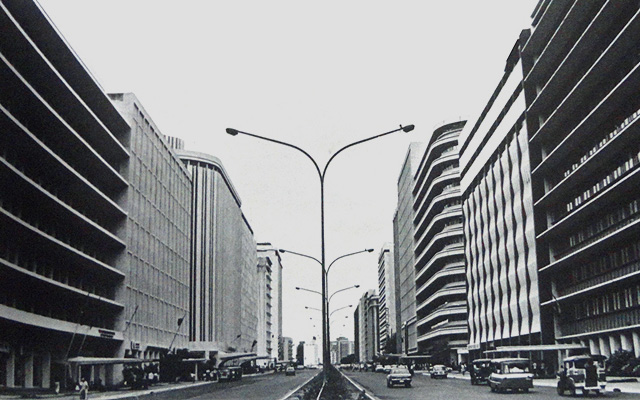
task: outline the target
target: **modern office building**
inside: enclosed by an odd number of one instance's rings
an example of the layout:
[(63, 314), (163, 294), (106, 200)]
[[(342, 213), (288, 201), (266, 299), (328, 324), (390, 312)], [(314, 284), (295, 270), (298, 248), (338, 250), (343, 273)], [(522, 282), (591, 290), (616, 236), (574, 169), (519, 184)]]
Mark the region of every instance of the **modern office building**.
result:
[(349, 340), (345, 337), (338, 337), (336, 340), (331, 342), (331, 362), (334, 364), (340, 364), (341, 360), (353, 353), (353, 342)]
[(526, 127), (519, 127), (526, 139), (517, 134), (520, 152), (527, 144), (530, 150), (532, 194), (542, 307), (544, 340), (584, 346), (592, 353), (608, 355), (620, 349), (632, 351), (636, 357), (640, 356), (640, 195), (638, 188), (640, 181), (640, 97), (637, 92), (640, 81), (640, 3), (629, 1), (567, 1), (546, 0), (539, 2), (533, 15), (532, 33), (522, 51), (522, 57), (530, 64), (524, 77), (524, 96), (526, 100)]
[(257, 341), (256, 352), (258, 356), (265, 357), (272, 357), (272, 330), (271, 313), (272, 307), (271, 286), (272, 282), (271, 275), (272, 270), (271, 261), (265, 257), (258, 256), (257, 273), (257, 301), (256, 305), (257, 313)]
[(188, 328), (181, 323), (187, 318), (189, 307), (190, 232), (191, 224), (191, 178), (186, 168), (166, 142), (160, 131), (134, 94), (122, 94), (109, 94), (110, 99), (131, 126), (130, 141), (130, 159), (126, 177), (130, 184), (127, 201), (128, 210), (126, 232), (127, 251), (128, 261), (123, 265), (125, 274), (124, 311), (126, 319), (125, 345), (121, 356), (146, 359), (157, 359), (172, 348), (187, 348)]
[(398, 278), (394, 264), (394, 251), (392, 243), (385, 243), (380, 252), (378, 259), (379, 321), (379, 334), (380, 352), (396, 354), (401, 351), (401, 340), (399, 331), (400, 323), (399, 301), (400, 293), (397, 289), (398, 285)]
[(202, 353), (208, 358), (221, 353), (238, 351), (245, 352), (256, 352), (258, 311), (255, 306), (258, 302), (257, 279), (257, 252), (253, 232), (242, 211), (240, 199), (219, 159), (208, 154), (176, 149), (178, 155), (185, 164), (191, 175), (193, 184), (192, 207), (192, 253), (190, 280), (189, 350)]
[[(30, 1), (3, 1), (0, 7), (0, 137), (0, 386), (11, 388), (51, 388), (56, 383), (77, 378), (78, 368), (67, 368), (70, 360), (86, 356), (115, 359), (124, 343), (125, 301), (123, 294), (126, 271), (122, 268), (127, 262), (127, 192), (129, 185), (126, 176), (130, 127), (37, 3)], [(117, 380), (111, 364), (94, 372), (106, 382)], [(93, 371), (82, 369), (84, 375)]]
[(293, 339), (289, 337), (281, 337), (280, 342), (280, 346), (279, 346), (282, 350), (283, 357), (278, 359), (280, 360), (278, 361), (288, 362), (295, 361), (294, 355), (293, 352)]
[(429, 356), (432, 363), (451, 365), (464, 361), (463, 354), (467, 354), (467, 313), (463, 226), (458, 147), (458, 138), (466, 121), (457, 121), (442, 125), (434, 130), (420, 161), (414, 176), (413, 207), (415, 214), (413, 222), (414, 229), (415, 279), (416, 290), (417, 340), (419, 354)]
[(354, 328), (356, 332), (358, 354), (356, 354), (357, 360), (362, 363), (368, 362), (372, 362), (374, 357), (379, 354), (379, 329), (378, 296), (374, 290), (369, 290), (363, 294), (356, 309), (357, 317), (357, 323), (354, 323)]
[(275, 348), (280, 342), (283, 336), (282, 329), (282, 274), (283, 268), (279, 251), (273, 247), (271, 243), (257, 243), (257, 253), (259, 257), (263, 257), (270, 262), (270, 274), (268, 280), (268, 300), (271, 306), (267, 316), (270, 318), (270, 332), (267, 339), (270, 343), (268, 348), (273, 348), (270, 354), (279, 361), (285, 359), (284, 349), (279, 346)]
[(459, 138), (459, 149), (464, 222), (469, 338), (469, 347), (472, 358), (488, 355), (485, 351), (499, 350), (506, 347), (528, 349), (542, 342), (533, 207), (527, 126), (525, 122), (526, 105), (522, 82), (526, 63), (522, 61), (521, 52), (530, 32), (526, 29), (520, 35), (507, 59), (504, 72), (489, 100), (476, 117), (466, 124)]
[(302, 361), (304, 366), (316, 366), (321, 364), (321, 357), (322, 353), (317, 342), (314, 336), (311, 342), (301, 342), (303, 355)]
[(411, 143), (404, 161), (398, 181), (398, 201), (396, 210), (393, 220), (394, 244), (394, 265), (398, 281), (400, 320), (401, 352), (406, 355), (411, 354), (416, 354), (418, 350), (417, 341), (416, 295), (414, 241), (414, 227), (413, 223), (415, 214), (413, 206), (414, 202), (413, 195), (414, 183), (413, 178), (421, 156), (423, 153), (422, 149), (424, 145), (420, 143)]

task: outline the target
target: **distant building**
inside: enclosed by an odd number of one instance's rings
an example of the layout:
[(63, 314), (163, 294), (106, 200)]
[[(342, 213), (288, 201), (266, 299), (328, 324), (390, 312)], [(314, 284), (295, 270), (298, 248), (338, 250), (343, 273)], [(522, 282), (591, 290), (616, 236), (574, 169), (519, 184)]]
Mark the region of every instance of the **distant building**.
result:
[(306, 342), (301, 342), (303, 345), (303, 365), (308, 366), (315, 366), (321, 364), (321, 352), (315, 337), (310, 343)]
[(294, 361), (295, 359), (293, 351), (293, 342), (292, 338), (288, 337), (281, 337), (281, 343), (280, 347), (284, 356), (280, 359), (278, 360), (286, 362)]
[(453, 365), (464, 361), (467, 353), (467, 315), (463, 223), (460, 186), (460, 175), (458, 151), (458, 137), (466, 121), (457, 121), (445, 124), (435, 129), (422, 156), (414, 178), (414, 187), (413, 191), (415, 216), (414, 221), (416, 308), (417, 316), (418, 350), (420, 354), (428, 355), (433, 363)]
[[(401, 351), (401, 340), (399, 332), (400, 322), (399, 300), (400, 296), (400, 292), (398, 289), (398, 278), (394, 263), (394, 253), (392, 244), (386, 243), (381, 250), (378, 258), (379, 308), (379, 330), (380, 336), (379, 343), (380, 347), (379, 352), (397, 353)], [(387, 346), (388, 339), (391, 343)]]
[(191, 151), (177, 150), (178, 155), (186, 165), (192, 177), (193, 185), (192, 208), (192, 258), (189, 331), (190, 337), (189, 350), (202, 353), (206, 357), (221, 353), (238, 351), (255, 353), (257, 341), (257, 310), (255, 306), (258, 300), (257, 281), (257, 251), (252, 229), (242, 212), (240, 199), (219, 159), (210, 155)]
[(270, 332), (267, 336), (268, 345), (267, 348), (271, 348), (271, 356), (280, 360), (285, 359), (286, 355), (283, 348), (279, 344), (282, 338), (282, 274), (283, 268), (279, 251), (269, 243), (257, 243), (257, 255), (264, 258), (270, 262), (270, 274), (267, 281), (268, 299), (270, 306), (267, 311), (267, 317), (270, 321)]
[(339, 364), (342, 359), (353, 353), (354, 343), (345, 337), (338, 337), (336, 340), (331, 342), (331, 362), (334, 364)]
[(258, 257), (257, 274), (257, 301), (256, 305), (257, 313), (257, 355), (272, 357), (272, 343), (271, 339), (272, 335), (271, 311), (272, 307), (271, 286), (271, 273), (272, 269), (271, 262), (267, 257)]
[(378, 297), (374, 290), (369, 290), (363, 294), (356, 309), (357, 317), (357, 329), (358, 353), (356, 356), (360, 363), (371, 362), (375, 356), (379, 354), (379, 330), (378, 301)]

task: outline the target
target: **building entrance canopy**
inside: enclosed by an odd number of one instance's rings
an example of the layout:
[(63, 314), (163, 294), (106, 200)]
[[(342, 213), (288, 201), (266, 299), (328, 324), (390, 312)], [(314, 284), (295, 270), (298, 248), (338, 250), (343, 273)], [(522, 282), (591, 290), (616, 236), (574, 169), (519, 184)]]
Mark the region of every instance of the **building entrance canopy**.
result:
[(552, 344), (546, 345), (526, 345), (504, 346), (499, 346), (494, 350), (487, 350), (483, 352), (486, 354), (492, 354), (510, 352), (522, 352), (545, 351), (552, 351), (575, 350), (583, 350), (589, 348), (579, 344)]
[(76, 357), (68, 359), (68, 363), (79, 365), (104, 365), (123, 364), (146, 363), (157, 361), (158, 360), (149, 360), (134, 358), (119, 358), (97, 357)]

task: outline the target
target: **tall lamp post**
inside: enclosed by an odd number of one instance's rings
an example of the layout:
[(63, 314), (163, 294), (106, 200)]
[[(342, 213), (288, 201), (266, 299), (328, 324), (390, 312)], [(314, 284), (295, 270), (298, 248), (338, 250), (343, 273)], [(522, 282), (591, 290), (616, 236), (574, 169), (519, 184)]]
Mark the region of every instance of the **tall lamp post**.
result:
[(327, 284), (325, 250), (325, 221), (324, 198), (324, 183), (327, 170), (332, 160), (343, 151), (351, 147), (400, 131), (409, 132), (414, 129), (414, 125), (410, 125), (404, 126), (400, 125), (398, 129), (393, 130), (348, 144), (340, 149), (331, 156), (322, 170), (312, 156), (304, 150), (292, 144), (274, 139), (261, 136), (231, 128), (227, 128), (226, 131), (229, 135), (236, 136), (240, 134), (252, 137), (293, 148), (302, 153), (312, 162), (318, 174), (320, 182), (321, 226), (321, 261), (322, 271), (321, 275), (322, 285), (323, 303), (322, 307), (323, 311), (323, 370), (325, 379), (326, 379), (330, 363), (330, 342), (327, 336), (328, 330), (328, 320), (326, 294), (327, 288)]

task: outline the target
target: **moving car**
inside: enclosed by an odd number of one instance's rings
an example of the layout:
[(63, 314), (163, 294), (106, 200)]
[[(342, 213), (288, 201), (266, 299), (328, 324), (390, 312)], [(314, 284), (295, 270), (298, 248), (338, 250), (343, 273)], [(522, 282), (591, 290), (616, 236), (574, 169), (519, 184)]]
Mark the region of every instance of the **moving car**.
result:
[(606, 357), (601, 355), (583, 355), (579, 356), (574, 356), (564, 359), (562, 371), (558, 373), (559, 377), (557, 385), (557, 393), (562, 396), (567, 390), (573, 397), (576, 393), (576, 390), (581, 390), (582, 394), (586, 395), (591, 391), (597, 394), (604, 393), (606, 385), (606, 376), (605, 363)]
[(471, 379), (471, 384), (473, 385), (488, 384), (491, 372), (490, 365), (491, 359), (477, 359), (472, 361), (469, 367), (469, 371)]
[(517, 391), (521, 390), (527, 393), (533, 386), (533, 374), (529, 372), (530, 360), (523, 358), (502, 358), (500, 359), (492, 359), (490, 365), (492, 371), (489, 377), (489, 383), (492, 392), (503, 392), (507, 390)]
[(430, 376), (432, 379), (439, 378), (447, 378), (448, 374), (447, 369), (444, 365), (436, 365), (431, 369)]
[(393, 385), (400, 384), (406, 387), (411, 387), (412, 376), (407, 368), (402, 368), (396, 367), (398, 368), (392, 368), (390, 372), (387, 376), (387, 387), (392, 387)]
[(288, 376), (292, 375), (294, 376), (296, 375), (296, 371), (294, 367), (292, 366), (287, 366), (285, 370), (285, 375)]

